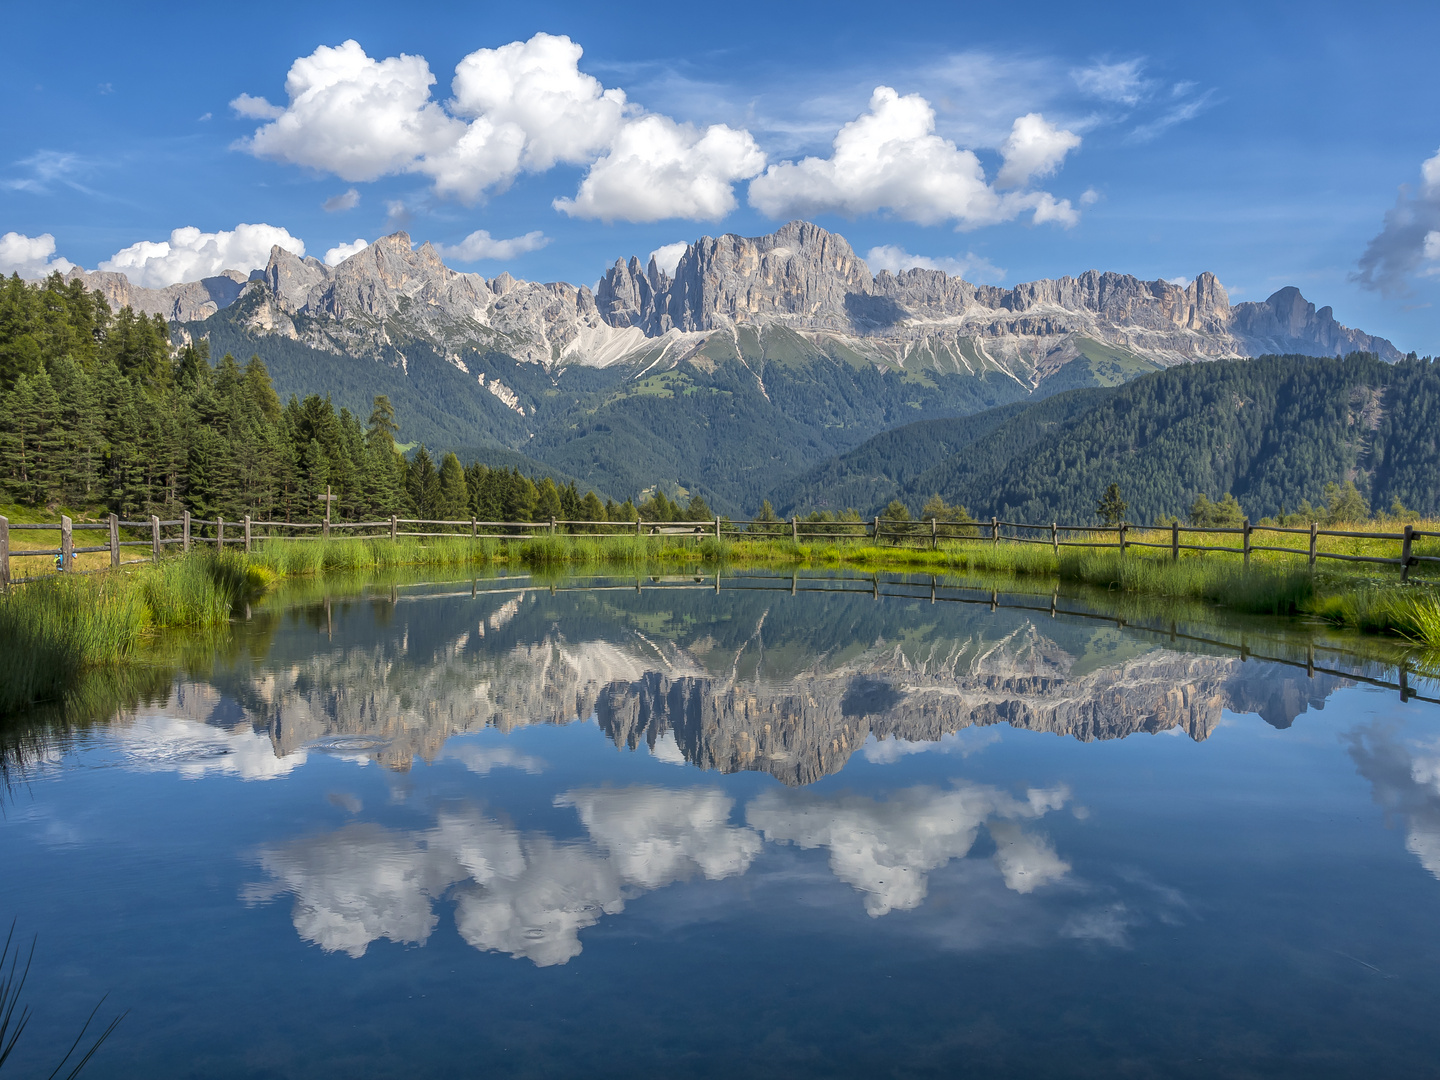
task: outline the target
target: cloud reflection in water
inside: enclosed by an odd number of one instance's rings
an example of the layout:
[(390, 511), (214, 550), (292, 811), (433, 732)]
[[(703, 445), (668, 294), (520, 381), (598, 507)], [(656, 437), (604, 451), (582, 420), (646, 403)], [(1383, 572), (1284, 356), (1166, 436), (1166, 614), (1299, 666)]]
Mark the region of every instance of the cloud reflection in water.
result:
[(1399, 815), (1407, 827), (1406, 847), (1434, 877), (1440, 880), (1440, 742), (1408, 743), (1402, 741), (1391, 727), (1378, 723), (1359, 727), (1347, 735), (1349, 753), (1361, 775), (1371, 782), (1374, 801), (1389, 814)]
[(926, 897), (929, 872), (968, 854), (986, 821), (997, 848), (995, 859), (1008, 887), (1022, 894), (1065, 875), (1071, 867), (1056, 857), (1047, 842), (1026, 836), (1013, 822), (1017, 819), (1035, 819), (1069, 800), (1068, 788), (1030, 789), (1024, 802), (991, 787), (960, 783), (947, 792), (921, 787), (897, 791), (884, 801), (853, 795), (825, 797), (802, 791), (767, 791), (748, 805), (747, 822), (762, 832), (767, 840), (829, 850), (831, 870), (841, 879), (863, 893), (866, 911), (873, 917), (918, 907)]
[(1032, 790), (1021, 800), (989, 787), (961, 784), (950, 790), (907, 789), (883, 801), (854, 796), (823, 797), (793, 792), (770, 792), (749, 803), (744, 826), (730, 824), (734, 801), (717, 788), (576, 789), (557, 796), (555, 806), (574, 808), (586, 830), (587, 842), (565, 842), (540, 833), (525, 833), (474, 808), (441, 812), (433, 828), (409, 832), (359, 824), (262, 850), (257, 857), (270, 880), (247, 888), (243, 898), (252, 903), (294, 896), (293, 923), (303, 939), (360, 958), (371, 943), (382, 938), (403, 944), (423, 944), (439, 922), (433, 904), (447, 895), (454, 898), (457, 932), (474, 948), (527, 958), (539, 966), (561, 965), (582, 951), (578, 932), (623, 909), (628, 898), (698, 876), (716, 880), (746, 874), (767, 839), (806, 848), (828, 847), (834, 875), (861, 892), (872, 917), (919, 906), (926, 896), (928, 872), (970, 852), (980, 828), (987, 825), (996, 845), (995, 864), (1008, 889), (1023, 894), (1064, 877), (1071, 869), (1044, 839), (1025, 833), (1018, 825), (1066, 804), (1066, 789)]
[(565, 792), (555, 804), (575, 807), (589, 832), (590, 843), (564, 843), (542, 834), (523, 833), (474, 809), (440, 814), (434, 828), (410, 833), (358, 825), (261, 851), (258, 860), (272, 880), (246, 890), (245, 899), (257, 903), (289, 893), (295, 897), (294, 923), (301, 936), (325, 949), (361, 957), (370, 943), (381, 938), (408, 944), (423, 944), (437, 923), (432, 903), (453, 888), (457, 928), (465, 941), (477, 948), (527, 958), (540, 966), (563, 963), (581, 952), (578, 931), (622, 910), (627, 898), (700, 874), (712, 880), (746, 872), (762, 843), (752, 829), (728, 825), (733, 800), (716, 789), (633, 788)]

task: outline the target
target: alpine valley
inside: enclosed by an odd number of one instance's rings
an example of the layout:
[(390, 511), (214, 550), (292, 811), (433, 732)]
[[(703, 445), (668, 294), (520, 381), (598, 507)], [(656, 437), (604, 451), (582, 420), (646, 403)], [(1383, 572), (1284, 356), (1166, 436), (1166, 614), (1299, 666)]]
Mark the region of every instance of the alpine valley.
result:
[(403, 231), (383, 238), (333, 267), (275, 247), (264, 271), (223, 275), (158, 290), (138, 289), (121, 274), (70, 271), (119, 307), (165, 316), (177, 341), (208, 339), (211, 355), (261, 356), (281, 395), (319, 393), (364, 416), (375, 394), (388, 395), (402, 421), (401, 439), (486, 462), (563, 476), (621, 500), (656, 485), (672, 494), (701, 494), (720, 512), (748, 513), (785, 482), (887, 431), (917, 422), (962, 417), (1082, 388), (1111, 387), (1177, 365), (1282, 353), (1329, 357), (1364, 351), (1391, 363), (1402, 358), (1391, 342), (1347, 327), (1288, 287), (1261, 303), (1231, 304), (1219, 280), (1204, 272), (1187, 286), (1098, 271), (1004, 288), (970, 284), (935, 269), (873, 274), (842, 237), (797, 220), (764, 237), (704, 237), (690, 244), (671, 275), (652, 261), (617, 261), (594, 288), (461, 273), (446, 267), (430, 243), (415, 247)]

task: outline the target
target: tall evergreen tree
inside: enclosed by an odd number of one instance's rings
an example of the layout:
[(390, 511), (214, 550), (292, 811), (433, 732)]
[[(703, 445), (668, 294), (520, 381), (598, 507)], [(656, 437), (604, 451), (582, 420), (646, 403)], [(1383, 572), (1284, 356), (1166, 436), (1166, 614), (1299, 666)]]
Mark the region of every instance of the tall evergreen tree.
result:
[(460, 520), (469, 515), (469, 494), (464, 471), (456, 455), (449, 451), (442, 460), (438, 480), (438, 511), (441, 518), (449, 520)]

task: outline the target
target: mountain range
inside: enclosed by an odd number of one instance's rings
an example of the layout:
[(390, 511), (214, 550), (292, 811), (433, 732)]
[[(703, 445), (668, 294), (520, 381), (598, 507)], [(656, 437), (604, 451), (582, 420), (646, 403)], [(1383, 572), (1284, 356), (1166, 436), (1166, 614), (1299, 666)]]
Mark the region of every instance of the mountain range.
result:
[(71, 271), (118, 306), (164, 315), (178, 339), (208, 338), (212, 354), (261, 355), (282, 394), (321, 393), (365, 416), (372, 396), (385, 392), (398, 409), (403, 439), (493, 462), (543, 467), (623, 500), (657, 484), (672, 494), (699, 493), (725, 512), (749, 512), (783, 478), (799, 475), (883, 432), (922, 420), (963, 416), (1076, 388), (1115, 385), (1181, 364), (1282, 352), (1334, 357), (1361, 350), (1393, 362), (1401, 355), (1389, 341), (1346, 327), (1288, 287), (1264, 301), (1233, 304), (1215, 276), (1204, 272), (1185, 286), (1098, 271), (1004, 288), (973, 284), (933, 269), (873, 274), (842, 237), (798, 220), (765, 237), (704, 237), (689, 245), (673, 272), (635, 258), (617, 261), (594, 287), (520, 281), (505, 272), (491, 279), (448, 269), (428, 242), (416, 248), (404, 232), (382, 238), (334, 267), (275, 248), (262, 272), (225, 274), (158, 290), (138, 289), (121, 274)]

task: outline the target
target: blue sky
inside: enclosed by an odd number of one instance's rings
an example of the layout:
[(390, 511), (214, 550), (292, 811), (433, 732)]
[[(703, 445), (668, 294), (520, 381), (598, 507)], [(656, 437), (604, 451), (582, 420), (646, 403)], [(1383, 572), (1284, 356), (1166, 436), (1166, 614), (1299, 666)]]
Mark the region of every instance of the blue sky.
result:
[[(1434, 5), (1133, 5), (765, 4), (714, 5), (479, 4), (213, 5), (32, 5), (7, 11), (8, 58), (0, 82), (7, 103), (0, 183), (0, 261), (128, 265), (149, 283), (210, 271), (205, 237), (164, 254), (135, 244), (166, 242), (177, 227), (224, 235), (243, 223), (283, 229), (314, 255), (403, 226), (417, 239), (448, 246), (447, 263), (482, 273), (592, 283), (612, 260), (710, 233), (760, 234), (797, 215), (843, 233), (871, 263), (928, 261), (1003, 285), (1097, 268), (1171, 279), (1213, 270), (1236, 300), (1257, 300), (1290, 283), (1342, 320), (1425, 354), (1440, 348), (1440, 161), (1422, 171), (1440, 149), (1440, 91), (1432, 61), (1440, 14)], [(553, 124), (512, 76), (522, 69), (549, 80), (566, 109)], [(215, 240), (232, 259), (268, 245), (275, 232)]]

